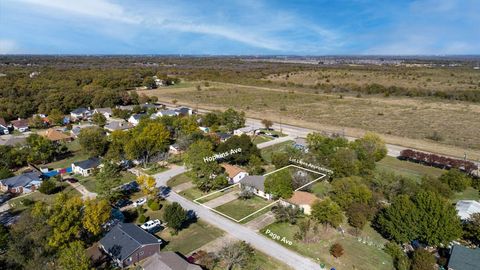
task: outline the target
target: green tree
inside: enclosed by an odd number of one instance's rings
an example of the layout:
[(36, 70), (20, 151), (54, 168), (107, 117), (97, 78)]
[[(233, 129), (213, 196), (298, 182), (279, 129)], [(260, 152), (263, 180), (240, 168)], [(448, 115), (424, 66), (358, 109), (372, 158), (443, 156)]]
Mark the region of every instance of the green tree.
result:
[(233, 269), (236, 266), (240, 267), (240, 269), (244, 269), (249, 263), (254, 255), (254, 249), (247, 243), (243, 241), (239, 241), (232, 244), (227, 245), (220, 250), (219, 255), (222, 260), (226, 265), (226, 268), (229, 270)]
[(101, 197), (107, 199), (108, 201), (112, 201), (116, 199), (116, 198), (120, 196), (120, 189), (116, 188), (121, 184), (120, 177), (121, 179), (121, 170), (120, 166), (113, 162), (105, 160), (102, 167), (95, 176), (97, 181), (97, 188)]
[(467, 187), (471, 185), (471, 178), (469, 177), (464, 173), (457, 169), (450, 169), (450, 170), (440, 176), (440, 181), (447, 184), (451, 189), (457, 192), (459, 192), (464, 191)]
[(106, 158), (117, 162), (125, 159), (126, 156), (125, 147), (131, 138), (130, 133), (121, 130), (117, 130), (112, 132), (108, 138), (109, 138), (109, 145), (108, 150), (105, 156)]
[(190, 145), (190, 146), (185, 155), (185, 159), (184, 160), (186, 165), (190, 170), (189, 174), (192, 176), (194, 184), (202, 191), (207, 191), (211, 190), (214, 186), (214, 179), (210, 176), (217, 175), (221, 172), (221, 168), (216, 161), (206, 160), (214, 155), (213, 146), (211, 142), (204, 140), (200, 140)]
[(15, 176), (14, 175), (13, 172), (11, 172), (8, 168), (4, 167), (1, 167), (0, 165), (0, 179), (5, 179), (11, 177)]
[(371, 206), (365, 203), (352, 203), (346, 210), (346, 214), (348, 219), (348, 223), (355, 228), (360, 230), (364, 227), (367, 222), (371, 220), (372, 216), (372, 212)]
[(8, 242), (10, 236), (8, 231), (6, 227), (2, 224), (0, 224), (0, 253), (1, 253), (5, 252), (7, 248)]
[(39, 115), (34, 115), (29, 121), (29, 127), (34, 128), (44, 128), (45, 126), (45, 124), (43, 120)]
[(156, 88), (156, 84), (154, 79), (150, 76), (146, 77), (145, 77), (143, 81), (142, 85), (150, 89), (152, 89)]
[(349, 145), (347, 139), (340, 137), (335, 137), (333, 138), (327, 137), (319, 133), (309, 133), (307, 136), (307, 140), (309, 152), (313, 154), (319, 162), (324, 164), (328, 164), (330, 160), (333, 155), (338, 149), (345, 148)]
[(56, 191), (57, 187), (56, 183), (52, 180), (51, 179), (47, 179), (43, 181), (42, 182), (39, 188), (39, 191), (44, 194), (52, 194)]
[(371, 201), (372, 197), (372, 193), (370, 189), (363, 183), (362, 178), (356, 176), (336, 179), (332, 182), (332, 187), (331, 196), (334, 201), (340, 205), (343, 209), (347, 209), (351, 205), (354, 203), (360, 203), (367, 204)]
[(255, 155), (252, 155), (249, 160), (248, 167), (247, 165), (249, 174), (254, 175), (259, 175), (263, 173), (264, 171), (264, 170), (262, 166), (263, 163), (261, 158)]
[(292, 176), (288, 170), (281, 170), (275, 173), (270, 174), (266, 177), (264, 185), (265, 187), (265, 192), (271, 194), (275, 197), (278, 197), (286, 199), (290, 198), (292, 196), (293, 192)]
[(424, 249), (418, 249), (413, 252), (413, 254), (411, 268), (413, 270), (429, 270), (433, 269), (436, 262), (434, 255)]
[(45, 164), (53, 160), (58, 151), (57, 147), (54, 143), (47, 139), (37, 134), (32, 134), (27, 137), (27, 142), (28, 156), (27, 158), (28, 162), (36, 164)]
[(300, 213), (299, 209), (290, 205), (286, 206), (282, 205), (283, 204), (278, 203), (272, 210), (275, 216), (276, 221), (279, 222), (288, 222), (291, 224), (295, 224)]
[(134, 159), (141, 159), (145, 167), (150, 162), (150, 158), (166, 150), (168, 145), (170, 134), (166, 127), (162, 124), (157, 122), (146, 122), (145, 127), (141, 123), (133, 132), (131, 140), (127, 143), (126, 148), (126, 153), (129, 158)]
[(51, 125), (62, 125), (63, 123), (63, 117), (64, 117), (63, 113), (59, 110), (55, 108), (51, 110), (48, 116), (49, 121)]
[(95, 113), (94, 115), (93, 113), (92, 119), (93, 123), (101, 127), (104, 127), (106, 123), (107, 120), (105, 116), (101, 113)]
[(54, 205), (51, 210), (51, 214), (47, 221), (48, 225), (52, 227), (53, 231), (51, 236), (48, 240), (48, 244), (52, 247), (56, 248), (61, 247), (72, 241), (75, 238), (79, 236), (81, 229), (81, 209), (83, 205), (80, 197), (73, 197), (68, 199), (66, 195), (61, 192), (55, 199)]
[(330, 164), (329, 162), (330, 167), (334, 172), (334, 177), (345, 177), (359, 174), (360, 163), (354, 150), (347, 148), (339, 148), (330, 158)]
[(248, 135), (244, 134), (240, 136), (234, 136), (229, 139), (225, 142), (221, 143), (216, 149), (218, 153), (228, 152), (232, 150), (241, 149), (241, 151), (229, 156), (225, 157), (223, 160), (230, 163), (242, 165), (246, 165), (248, 163), (251, 156), (255, 156), (259, 157), (261, 156), (260, 151), (255, 144), (252, 143), (251, 139)]
[(384, 234), (388, 239), (392, 239), (399, 243), (405, 243), (417, 239), (431, 245), (446, 244), (453, 240), (459, 238), (462, 234), (461, 222), (454, 207), (447, 201), (437, 194), (430, 192), (420, 192), (412, 198), (408, 196), (401, 195), (396, 198), (391, 205), (379, 213), (376, 220), (376, 226), (382, 234)]
[(187, 220), (188, 216), (187, 215), (187, 211), (184, 210), (179, 203), (175, 202), (171, 204), (166, 206), (165, 209), (163, 217), (165, 221), (166, 222), (167, 222), (169, 227), (173, 229), (176, 233), (183, 228), (184, 225)]
[(387, 253), (391, 256), (393, 260), (393, 264), (396, 270), (410, 270), (410, 261), (409, 259), (398, 244), (391, 242), (387, 242), (384, 249), (386, 253)]
[(236, 129), (243, 127), (245, 124), (245, 120), (246, 120), (244, 112), (238, 112), (231, 108), (230, 108), (223, 112), (221, 116), (221, 120), (222, 124), (223, 125), (231, 132), (232, 132)]
[(108, 146), (108, 142), (105, 133), (103, 129), (99, 127), (89, 127), (80, 130), (78, 137), (79, 143), (84, 151), (88, 153), (92, 156), (100, 156), (104, 154)]
[(464, 237), (472, 241), (478, 245), (480, 244), (480, 213), (472, 213), (469, 218), (463, 225)]
[(358, 156), (360, 160), (371, 160), (375, 162), (379, 161), (385, 157), (387, 153), (387, 149), (384, 140), (378, 135), (374, 133), (367, 132), (362, 138), (355, 140), (353, 144), (353, 148), (357, 151)]
[(328, 197), (323, 200), (315, 202), (312, 207), (312, 216), (316, 221), (325, 225), (330, 225), (333, 227), (338, 227), (343, 221), (343, 215), (340, 206), (329, 198)]
[(446, 198), (450, 198), (453, 194), (453, 193), (449, 185), (443, 182), (438, 178), (431, 176), (426, 175), (422, 177), (420, 188), (424, 191), (430, 191), (438, 194)]
[(279, 169), (284, 167), (290, 164), (289, 158), (287, 153), (281, 152), (274, 152), (273, 154), (272, 152), (271, 161), (273, 165), (274, 165), (276, 169)]
[(102, 231), (102, 225), (106, 223), (110, 217), (111, 213), (111, 207), (108, 201), (103, 199), (97, 201), (93, 200), (89, 200), (85, 201), (85, 206), (83, 211), (83, 215), (82, 222), (85, 229), (94, 235), (99, 235)]
[(60, 249), (59, 253), (58, 262), (62, 269), (90, 270), (91, 268), (91, 263), (89, 258), (85, 250), (83, 243), (80, 241), (75, 241), (70, 243), (66, 246)]

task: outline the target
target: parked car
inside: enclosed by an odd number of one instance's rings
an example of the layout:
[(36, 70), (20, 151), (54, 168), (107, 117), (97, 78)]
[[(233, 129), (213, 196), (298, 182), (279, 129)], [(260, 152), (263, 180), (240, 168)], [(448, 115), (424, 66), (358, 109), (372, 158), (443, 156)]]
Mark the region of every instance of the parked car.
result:
[(114, 206), (117, 208), (121, 208), (129, 205), (133, 202), (127, 199), (120, 199), (120, 200), (116, 202)]
[(73, 178), (68, 178), (70, 179), (66, 179), (66, 181), (73, 184), (73, 183), (77, 183), (79, 181), (77, 179)]
[(148, 231), (156, 229), (162, 226), (162, 224), (160, 220), (158, 219), (154, 219), (156, 220), (150, 220), (146, 222), (140, 226), (141, 228)]
[(134, 203), (134, 207), (140, 206), (146, 203), (147, 202), (147, 198), (145, 197), (143, 198), (141, 198), (135, 201)]

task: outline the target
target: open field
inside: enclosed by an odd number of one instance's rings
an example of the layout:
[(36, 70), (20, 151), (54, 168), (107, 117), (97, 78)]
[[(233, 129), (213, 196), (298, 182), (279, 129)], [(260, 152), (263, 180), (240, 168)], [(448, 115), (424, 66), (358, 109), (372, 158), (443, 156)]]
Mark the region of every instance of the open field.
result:
[(393, 86), (419, 90), (424, 91), (480, 90), (480, 73), (470, 68), (445, 69), (439, 68), (413, 68), (371, 67), (362, 67), (324, 68), (319, 70), (311, 71), (303, 71), (269, 75), (265, 79), (273, 82), (286, 83), (301, 84), (305, 86), (312, 86), (320, 84), (327, 84), (336, 86), (349, 85), (358, 85), (358, 86), (375, 83), (386, 87)]
[[(279, 122), (281, 117), (283, 123), (319, 130), (334, 132), (344, 132), (348, 136), (361, 137), (367, 129), (382, 134), (383, 138), (389, 143), (420, 149), (437, 153), (461, 157), (466, 152), (468, 157), (476, 160), (480, 158), (480, 143), (477, 139), (477, 134), (480, 129), (480, 105), (472, 103), (396, 97), (383, 98), (374, 96), (357, 98), (352, 96), (343, 96), (301, 91), (290, 91), (286, 89), (248, 86), (220, 83), (212, 83), (210, 88), (203, 88), (201, 92), (190, 88), (181, 88), (164, 91), (140, 91), (145, 94), (156, 96), (162, 101), (169, 102), (175, 99), (181, 104), (207, 109), (225, 109), (230, 107), (245, 111), (248, 117), (260, 119), (268, 119)], [(442, 137), (440, 142), (428, 139), (435, 131)]]
[(381, 170), (391, 171), (397, 174), (408, 177), (412, 177), (418, 179), (425, 175), (433, 176), (434, 177), (438, 177), (446, 171), (441, 169), (411, 162), (405, 161), (400, 160), (393, 157), (387, 156), (377, 163), (376, 170), (380, 171)]
[[(393, 269), (392, 261), (391, 257), (380, 248), (379, 248), (385, 241), (372, 230), (366, 229), (362, 237), (367, 238), (369, 242), (372, 242), (379, 246), (365, 244), (361, 242), (355, 237), (348, 235), (343, 236), (338, 232), (331, 228), (326, 232), (322, 226), (319, 227), (319, 233), (320, 241), (313, 243), (307, 243), (298, 240), (294, 240), (294, 234), (298, 231), (298, 226), (287, 223), (274, 223), (261, 230), (264, 236), (268, 238), (270, 237), (264, 233), (268, 229), (281, 237), (285, 237), (287, 240), (292, 241), (292, 246), (279, 241), (278, 243), (303, 255), (318, 261), (325, 263), (330, 267), (334, 266), (338, 269), (351, 269), (368, 270), (372, 269), (387, 270)], [(337, 259), (330, 255), (329, 250), (330, 246), (335, 243), (340, 243), (344, 249), (344, 255)]]

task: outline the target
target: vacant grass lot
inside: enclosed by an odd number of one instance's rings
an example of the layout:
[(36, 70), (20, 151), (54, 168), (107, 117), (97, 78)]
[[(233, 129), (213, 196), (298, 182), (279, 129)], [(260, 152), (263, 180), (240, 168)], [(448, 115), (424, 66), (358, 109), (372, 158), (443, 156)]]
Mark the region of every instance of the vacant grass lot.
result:
[[(158, 96), (160, 100), (169, 102), (175, 98), (181, 104), (194, 106), (198, 103), (203, 109), (225, 109), (229, 107), (245, 111), (249, 117), (261, 119), (278, 119), (281, 115), (283, 123), (332, 132), (342, 132), (342, 126), (347, 135), (358, 137), (363, 135), (366, 130), (374, 131), (383, 135), (387, 142), (461, 157), (465, 151), (469, 157), (475, 159), (480, 158), (479, 152), (473, 149), (480, 149), (480, 143), (477, 139), (477, 134), (480, 129), (480, 105), (466, 102), (456, 102), (396, 97), (358, 97), (346, 96), (340, 99), (339, 95), (299, 91), (290, 91), (283, 89), (225, 84), (218, 84), (202, 91), (180, 88), (165, 92), (149, 91), (145, 94)], [(436, 131), (440, 136), (442, 141), (436, 142), (428, 139)], [(458, 146), (449, 147), (444, 144)]]
[(287, 141), (285, 142), (284, 142), (270, 146), (266, 148), (261, 149), (261, 155), (263, 159), (269, 163), (271, 163), (271, 157), (273, 153), (278, 152), (283, 152), (285, 151), (287, 147), (292, 145), (293, 141)]
[[(240, 190), (239, 186), (235, 186), (233, 187), (220, 192), (215, 193), (199, 200), (196, 201), (200, 203), (205, 203), (212, 200), (230, 193), (239, 193), (240, 191)], [(211, 193), (215, 192), (216, 191), (212, 191)]]
[[(291, 270), (291, 268), (277, 260), (255, 249), (255, 253), (251, 259), (252, 260), (250, 264), (245, 268), (234, 267), (233, 270), (249, 269), (262, 270)], [(222, 270), (226, 269), (224, 265), (221, 263), (212, 270)]]
[(172, 187), (174, 187), (184, 183), (190, 182), (193, 180), (185, 173), (178, 175), (174, 177), (167, 181), (167, 186)]
[(376, 164), (376, 170), (380, 171), (381, 170), (391, 171), (397, 174), (408, 177), (419, 179), (423, 176), (427, 175), (435, 177), (438, 177), (447, 171), (441, 169), (411, 162), (407, 161), (403, 161), (393, 157), (387, 156)]
[[(267, 228), (274, 233), (293, 242), (291, 246), (277, 240), (278, 243), (303, 255), (311, 258), (319, 262), (325, 263), (330, 267), (334, 267), (337, 269), (350, 269), (369, 270), (373, 269), (384, 270), (388, 270), (393, 269), (392, 260), (390, 256), (377, 246), (365, 244), (361, 242), (355, 237), (345, 234), (344, 237), (338, 232), (333, 229), (326, 230), (320, 225), (318, 237), (319, 236), (321, 240), (315, 243), (305, 243), (302, 241), (294, 240), (294, 234), (298, 231), (298, 226), (287, 223), (274, 223), (261, 230), (265, 237), (270, 238), (265, 232)], [(329, 250), (330, 246), (335, 243), (340, 243), (343, 247), (345, 251), (343, 256), (337, 259), (330, 255)], [(365, 232), (365, 237), (369, 236), (367, 243), (370, 241), (379, 245), (383, 244), (385, 240), (381, 240), (381, 237), (374, 236), (374, 230)]]
[(213, 226), (201, 221), (197, 221), (196, 223), (192, 224), (187, 228), (182, 230), (176, 235), (172, 236), (168, 230), (164, 230), (157, 234), (161, 238), (169, 242), (162, 250), (171, 251), (178, 251), (185, 255), (187, 255), (197, 249), (223, 235), (225, 233)]
[(253, 196), (252, 198), (245, 200), (238, 199), (214, 208), (218, 211), (222, 213), (235, 219), (239, 220), (268, 205), (272, 203), (272, 201), (268, 201), (257, 196)]
[[(99, 188), (97, 184), (97, 179), (93, 176), (84, 177), (79, 175), (74, 175), (74, 176), (88, 191), (97, 193), (99, 192)], [(120, 176), (119, 186), (126, 183), (133, 181), (135, 181), (136, 177), (136, 176), (131, 173), (127, 172), (121, 172), (121, 178)]]
[[(36, 191), (29, 194), (15, 198), (11, 199), (8, 203), (9, 203), (13, 211), (21, 211), (29, 207), (22, 203), (22, 200), (26, 199), (31, 200), (35, 202), (40, 201), (44, 202), (47, 204), (51, 204), (54, 202), (55, 198), (59, 193), (52, 194), (50, 195), (44, 194), (38, 191)], [(81, 194), (67, 183), (64, 182), (59, 184), (64, 189), (60, 192), (67, 194), (67, 196), (72, 197), (77, 196), (81, 196)]]

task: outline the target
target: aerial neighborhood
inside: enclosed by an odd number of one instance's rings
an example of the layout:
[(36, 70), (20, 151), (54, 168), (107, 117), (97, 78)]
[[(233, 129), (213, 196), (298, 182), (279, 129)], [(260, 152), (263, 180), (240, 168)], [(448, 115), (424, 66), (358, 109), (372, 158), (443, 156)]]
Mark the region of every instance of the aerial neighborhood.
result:
[[(77, 90), (52, 92), (48, 96), (24, 101), (22, 107), (10, 107), (0, 114), (0, 269), (170, 269), (174, 270), (225, 269), (286, 269), (474, 270), (480, 265), (480, 185), (478, 162), (464, 157), (386, 143), (392, 137), (369, 131), (347, 135), (343, 129), (329, 130), (307, 125), (299, 127), (309, 114), (303, 113), (298, 122), (284, 122), (285, 116), (303, 106), (284, 105), (287, 99), (296, 100), (300, 86), (266, 98), (249, 96), (262, 91), (256, 88), (246, 94), (241, 86), (228, 92), (238, 103), (245, 99), (256, 105), (199, 107), (217, 98), (223, 103), (231, 105), (229, 96), (216, 96), (224, 85), (210, 79), (219, 75), (207, 69), (202, 76), (185, 79), (195, 69), (189, 66), (174, 72), (153, 72), (150, 67), (139, 67), (137, 63), (124, 69), (109, 67), (85, 69), (81, 72), (43, 69), (32, 77), (11, 66), (11, 76), (0, 77), (0, 85), (26, 81), (29, 86), (53, 84), (52, 78)], [(338, 102), (362, 97), (341, 97)], [(306, 103), (318, 95), (309, 93)], [(221, 73), (230, 80), (237, 77)]]

